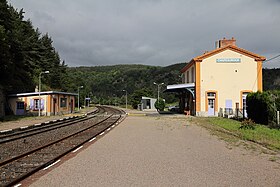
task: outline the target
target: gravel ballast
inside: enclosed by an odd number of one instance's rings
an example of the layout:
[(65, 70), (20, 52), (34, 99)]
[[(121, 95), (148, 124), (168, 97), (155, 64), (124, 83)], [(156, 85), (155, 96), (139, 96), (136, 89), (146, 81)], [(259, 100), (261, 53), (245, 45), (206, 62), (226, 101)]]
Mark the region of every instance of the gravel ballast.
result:
[(54, 168), (34, 182), (31, 186), (131, 186), (280, 186), (280, 167), (278, 163), (269, 161), (269, 155), (253, 153), (240, 147), (227, 148), (227, 144), (200, 127), (189, 124), (184, 118), (137, 116), (128, 116), (123, 122), (90, 146), (85, 149), (81, 149), (77, 155), (64, 163)]

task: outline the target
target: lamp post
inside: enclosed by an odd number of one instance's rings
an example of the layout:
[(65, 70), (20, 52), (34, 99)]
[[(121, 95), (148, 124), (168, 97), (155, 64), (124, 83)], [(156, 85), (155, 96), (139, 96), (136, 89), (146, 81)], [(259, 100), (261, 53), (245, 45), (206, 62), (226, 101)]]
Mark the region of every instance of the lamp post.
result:
[(39, 75), (39, 106), (38, 107), (39, 111), (38, 115), (40, 118), (41, 114), (41, 97), (40, 99), (41, 93), (41, 78), (42, 74), (47, 74), (50, 72), (48, 71), (43, 71), (45, 72), (40, 72)]
[(127, 108), (127, 90), (121, 90), (124, 91), (126, 92), (126, 110)]
[(158, 86), (158, 99), (157, 99), (159, 102), (159, 91), (160, 85), (163, 85), (165, 83), (159, 83), (159, 84), (155, 82), (153, 83)]
[(78, 89), (78, 111), (80, 111), (79, 96), (79, 92), (80, 88), (83, 88), (83, 86), (79, 86)]

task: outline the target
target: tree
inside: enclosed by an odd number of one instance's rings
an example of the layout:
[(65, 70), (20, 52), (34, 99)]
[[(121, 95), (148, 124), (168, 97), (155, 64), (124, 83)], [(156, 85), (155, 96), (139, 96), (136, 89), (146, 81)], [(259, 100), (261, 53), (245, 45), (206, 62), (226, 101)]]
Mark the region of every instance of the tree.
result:
[(152, 91), (148, 89), (144, 88), (142, 89), (141, 89), (134, 91), (134, 92), (131, 96), (131, 103), (133, 108), (136, 109), (137, 109), (138, 104), (140, 104), (141, 100), (141, 99), (143, 96), (147, 97), (151, 97), (152, 95)]
[(155, 108), (159, 111), (164, 111), (165, 105), (165, 101), (161, 98), (155, 102)]

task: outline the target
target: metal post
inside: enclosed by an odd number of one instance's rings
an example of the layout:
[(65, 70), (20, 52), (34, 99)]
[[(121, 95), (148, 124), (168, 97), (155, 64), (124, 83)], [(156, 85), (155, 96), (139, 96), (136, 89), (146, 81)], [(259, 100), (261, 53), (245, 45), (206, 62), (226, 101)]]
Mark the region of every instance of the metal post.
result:
[(159, 84), (157, 85), (158, 87), (158, 102), (159, 100)]
[(159, 93), (160, 85), (163, 85), (165, 83), (161, 83), (157, 84), (155, 81), (154, 84), (158, 86), (158, 94), (157, 99), (159, 102)]
[(39, 77), (39, 107), (38, 105), (39, 111), (38, 115), (40, 118), (41, 114), (40, 116), (41, 110), (41, 100), (40, 96), (41, 88), (41, 76), (42, 72), (40, 72)]
[(127, 108), (127, 90), (121, 90), (124, 91), (126, 92), (126, 110)]
[(83, 86), (79, 86), (78, 89), (78, 111), (80, 111), (79, 96), (79, 89), (82, 88), (83, 88)]
[(277, 113), (277, 125), (280, 125), (280, 118), (279, 115), (280, 117), (279, 113), (280, 113), (278, 110)]
[(41, 114), (41, 96), (40, 98), (41, 94), (41, 75), (43, 74), (47, 74), (50, 72), (48, 71), (43, 71), (45, 72), (40, 72), (39, 75), (39, 103), (38, 110), (39, 108), (38, 112), (39, 111), (38, 115), (40, 118)]
[(80, 110), (79, 107), (79, 86), (78, 89), (78, 112)]
[(127, 108), (127, 90), (126, 92), (126, 110)]

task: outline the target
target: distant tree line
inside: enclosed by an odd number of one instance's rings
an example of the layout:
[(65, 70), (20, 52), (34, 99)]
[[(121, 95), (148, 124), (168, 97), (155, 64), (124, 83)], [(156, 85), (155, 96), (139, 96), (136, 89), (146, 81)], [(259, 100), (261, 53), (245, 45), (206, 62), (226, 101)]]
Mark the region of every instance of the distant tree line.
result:
[[(106, 66), (84, 67), (67, 67), (64, 61), (61, 60), (58, 53), (53, 46), (51, 37), (47, 34), (40, 33), (39, 29), (33, 27), (31, 20), (24, 20), (24, 12), (22, 9), (18, 11), (8, 4), (6, 0), (0, 0), (0, 89), (6, 94), (11, 93), (32, 92), (38, 84), (38, 79), (40, 72), (48, 70), (51, 73), (42, 77), (42, 85), (43, 90), (54, 90), (72, 92), (78, 92), (78, 87), (83, 86), (80, 90), (80, 103), (83, 104), (86, 97), (90, 97), (94, 103), (117, 105), (125, 103), (125, 94), (128, 93), (128, 100), (130, 105), (137, 106), (142, 95), (157, 98), (157, 86), (153, 82), (166, 84), (161, 86), (160, 97), (165, 99), (167, 103), (179, 101), (175, 94), (168, 94), (162, 93), (166, 85), (181, 83), (181, 75), (180, 71), (187, 63), (180, 63), (164, 67), (157, 66), (137, 65), (124, 65)], [(264, 90), (271, 90), (280, 89), (280, 69), (263, 69)]]

